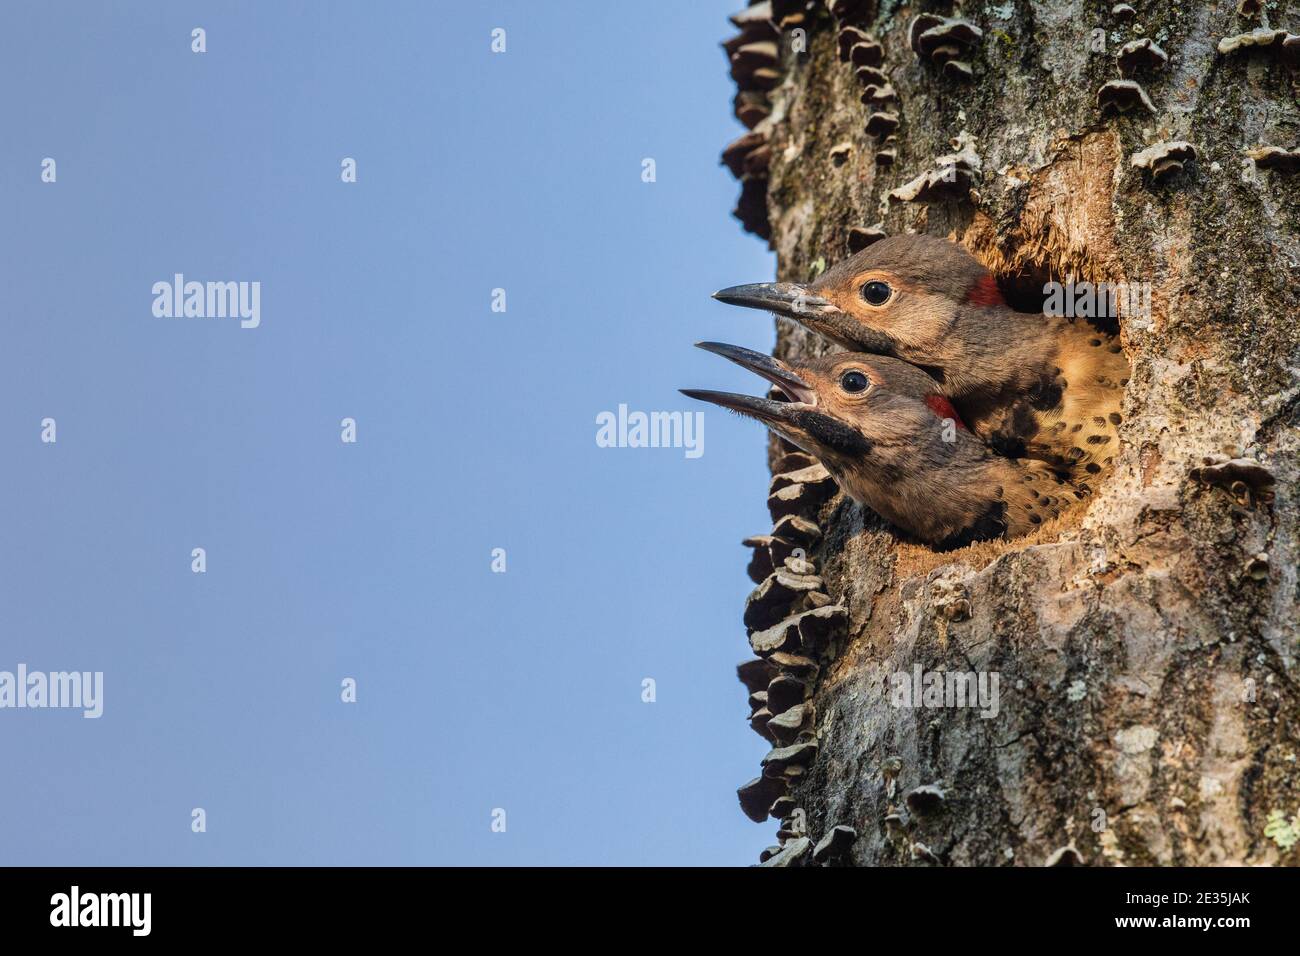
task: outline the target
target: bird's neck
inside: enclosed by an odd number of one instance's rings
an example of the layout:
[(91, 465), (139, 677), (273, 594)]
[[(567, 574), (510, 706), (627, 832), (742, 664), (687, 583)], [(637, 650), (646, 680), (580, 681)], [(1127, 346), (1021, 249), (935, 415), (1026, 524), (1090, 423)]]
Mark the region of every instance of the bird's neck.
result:
[(977, 436), (961, 431), (951, 443), (937, 439), (909, 448), (907, 455), (888, 460), (828, 464), (843, 489), (854, 499), (871, 508), (892, 524), (908, 530), (920, 540), (947, 550), (976, 541), (1025, 534), (1075, 500), (1073, 487), (1060, 483), (1052, 470), (1041, 462), (1014, 460), (991, 454)]
[(1031, 391), (1039, 382), (1054, 375), (1057, 346), (1051, 321), (1045, 316), (1017, 312), (1003, 305), (968, 306), (958, 314), (941, 348), (944, 394), (958, 404), (996, 401), (1007, 394)]

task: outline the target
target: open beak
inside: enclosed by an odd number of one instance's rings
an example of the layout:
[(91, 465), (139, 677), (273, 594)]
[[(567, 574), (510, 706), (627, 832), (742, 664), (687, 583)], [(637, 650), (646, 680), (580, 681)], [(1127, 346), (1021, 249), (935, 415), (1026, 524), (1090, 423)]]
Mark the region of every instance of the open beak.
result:
[(782, 401), (733, 393), (704, 390), (683, 389), (682, 393), (689, 397), (708, 402), (756, 419), (768, 425), (790, 427), (796, 425), (798, 413), (806, 413), (816, 405), (816, 395), (812, 388), (788, 366), (769, 355), (741, 347), (720, 343), (700, 342), (697, 347), (721, 356), (759, 375), (777, 387), (787, 400)]
[(791, 319), (847, 349), (885, 355), (893, 355), (893, 341), (885, 334), (865, 326), (807, 286), (789, 282), (738, 285), (715, 292), (713, 298), (728, 304), (768, 311)]
[(816, 406), (816, 393), (802, 378), (783, 362), (767, 354), (729, 344), (710, 342), (698, 342), (696, 347), (721, 356), (762, 377), (777, 387), (786, 397), (789, 403), (800, 403), (807, 406)]
[(701, 342), (698, 347), (722, 356), (770, 381), (788, 400), (782, 401), (733, 393), (690, 389), (680, 390), (686, 396), (720, 406), (759, 421), (798, 447), (817, 457), (832, 455), (860, 458), (870, 452), (871, 444), (857, 429), (818, 409), (817, 395), (813, 388), (790, 367), (769, 355), (740, 347), (718, 343)]
[(680, 389), (681, 393), (691, 398), (711, 403), (755, 419), (785, 434), (784, 426), (791, 427), (795, 425), (794, 418), (797, 407), (791, 403), (734, 393), (694, 389)]

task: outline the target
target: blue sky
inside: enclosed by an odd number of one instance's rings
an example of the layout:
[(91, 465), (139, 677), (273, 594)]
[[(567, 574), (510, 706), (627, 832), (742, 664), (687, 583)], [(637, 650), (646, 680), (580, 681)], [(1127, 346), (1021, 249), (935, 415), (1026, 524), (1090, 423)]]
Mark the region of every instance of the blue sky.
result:
[[(720, 41), (739, 2), (519, 3), (22, 3), (0, 12), (0, 172), (5, 300), (0, 370), (0, 497), (6, 541), (0, 553), (0, 669), (104, 671), (104, 716), (92, 721), (70, 710), (1, 710), (0, 864), (748, 864), (773, 835), (738, 811), (734, 789), (755, 774), (766, 744), (750, 731), (734, 665), (748, 653), (740, 615), (749, 584), (740, 538), (766, 530), (764, 436), (757, 426), (705, 409), (704, 456), (690, 461), (681, 449), (597, 448), (596, 415), (617, 409), (695, 411), (678, 386), (754, 389), (744, 372), (690, 347), (699, 338), (770, 348), (771, 323), (708, 299), (713, 288), (771, 277), (773, 257), (729, 216), (738, 188), (716, 157), (738, 133)], [(151, 287), (179, 272), (194, 280), (261, 282), (261, 324), (154, 317)], [(356, 158), (358, 182), (340, 182), (342, 158)], [(492, 548), (507, 549), (507, 573), (491, 573)], [(340, 702), (342, 678), (357, 680), (357, 703)], [(356, 444), (340, 441), (342, 418), (357, 420)], [(207, 53), (191, 52), (192, 28), (206, 29)], [(42, 419), (56, 419), (57, 443), (40, 441)], [(506, 29), (506, 53), (489, 51), (493, 28)], [(206, 549), (207, 572), (191, 572), (192, 548)], [(190, 832), (194, 807), (206, 810), (207, 832)], [(492, 289), (506, 289), (507, 312), (490, 310)], [(41, 182), (43, 158), (56, 159), (57, 182)], [(491, 832), (492, 809), (506, 809), (506, 833)], [(644, 677), (657, 681), (656, 703), (641, 702)], [(641, 182), (643, 158), (655, 159), (657, 182)]]

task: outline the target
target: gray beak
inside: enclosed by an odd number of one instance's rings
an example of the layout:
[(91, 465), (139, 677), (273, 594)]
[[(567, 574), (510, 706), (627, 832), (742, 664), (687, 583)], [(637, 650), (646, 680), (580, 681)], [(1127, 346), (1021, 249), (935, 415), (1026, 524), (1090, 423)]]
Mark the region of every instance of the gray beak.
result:
[(742, 347), (720, 343), (700, 342), (697, 347), (721, 356), (759, 375), (777, 387), (790, 400), (782, 401), (733, 393), (705, 390), (683, 389), (682, 393), (689, 397), (708, 402), (756, 419), (783, 432), (797, 424), (799, 415), (810, 411), (816, 405), (816, 393), (793, 369), (772, 356)]
[(777, 282), (740, 285), (714, 292), (713, 298), (728, 304), (763, 310), (790, 318), (848, 350), (887, 355), (894, 355), (894, 342), (888, 335), (865, 325), (842, 311), (828, 300), (799, 283)]
[(838, 311), (829, 301), (809, 291), (806, 287), (796, 283), (780, 282), (739, 285), (714, 292), (713, 298), (728, 304), (763, 310), (798, 319), (809, 313), (832, 311)]
[(784, 393), (790, 401), (810, 406), (816, 406), (816, 392), (786, 364), (767, 354), (737, 346), (711, 342), (698, 342), (695, 346), (723, 357), (769, 381)]
[(765, 398), (710, 390), (680, 389), (681, 394), (691, 398), (711, 403), (758, 420), (763, 423), (776, 426), (783, 425), (791, 426), (795, 424), (793, 417), (797, 409), (804, 408), (788, 402), (780, 402)]

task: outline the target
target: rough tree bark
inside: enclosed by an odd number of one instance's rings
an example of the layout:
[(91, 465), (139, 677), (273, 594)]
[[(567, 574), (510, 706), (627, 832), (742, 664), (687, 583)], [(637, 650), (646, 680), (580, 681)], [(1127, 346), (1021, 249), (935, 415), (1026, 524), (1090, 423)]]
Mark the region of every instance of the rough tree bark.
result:
[[(777, 745), (760, 778), (740, 790), (746, 812), (784, 821), (769, 864), (812, 864), (812, 847), (843, 825), (857, 833), (816, 856), (861, 865), (1115, 865), (1295, 864), (1300, 861), (1300, 679), (1296, 575), (1300, 396), (1300, 153), (1299, 70), (1300, 2), (1131, 0), (1133, 9), (1092, 0), (920, 3), (778, 0), (738, 13), (739, 37), (726, 45), (738, 87), (736, 114), (753, 130), (723, 155), (744, 184), (737, 216), (778, 252), (780, 279), (805, 280), (881, 233), (922, 232), (955, 238), (995, 271), (1009, 296), (1024, 303), (1049, 280), (1150, 283), (1150, 315), (1121, 314), (1119, 334), (1132, 367), (1123, 405), (1122, 448), (1086, 505), (1031, 537), (942, 553), (902, 540), (875, 516), (817, 480), (775, 479), (772, 515), (801, 514), (821, 530), (785, 521), (781, 534), (753, 539), (755, 591), (745, 620), (765, 661), (742, 664), (757, 728)], [(922, 671), (998, 674), (998, 716), (984, 719), (975, 707), (896, 707), (890, 675)], [(947, 50), (909, 43), (909, 24), (920, 13), (968, 19), (983, 35), (957, 30)], [(1151, 102), (1149, 111), (1133, 87), (1110, 86), (1125, 112), (1098, 106), (1102, 85), (1121, 78), (1120, 48), (1148, 37), (1168, 60), (1131, 46), (1124, 65)], [(809, 588), (829, 594), (830, 644), (783, 621), (826, 603)], [(821, 354), (828, 344), (782, 320), (777, 355)], [(840, 31), (851, 24), (870, 35), (856, 65), (840, 58)], [(774, 443), (768, 459), (775, 472), (808, 464)], [(779, 582), (768, 576), (795, 547), (804, 547), (812, 568), (791, 560)], [(872, 40), (883, 46), (883, 79), (871, 72)], [(863, 104), (863, 82), (876, 87), (876, 104)], [(1266, 26), (1279, 32), (1226, 40)]]

